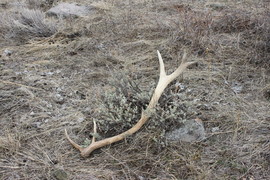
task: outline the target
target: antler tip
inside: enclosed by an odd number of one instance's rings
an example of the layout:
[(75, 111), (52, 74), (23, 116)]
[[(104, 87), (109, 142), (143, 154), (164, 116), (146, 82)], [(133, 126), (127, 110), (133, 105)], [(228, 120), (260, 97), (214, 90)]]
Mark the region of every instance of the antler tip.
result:
[(64, 131), (65, 129), (65, 136), (68, 137), (67, 129), (65, 127)]
[(65, 135), (68, 140), (69, 141), (71, 145), (74, 145), (72, 146), (80, 151), (82, 151), (82, 147), (80, 146), (71, 139), (68, 134), (66, 128), (65, 131)]

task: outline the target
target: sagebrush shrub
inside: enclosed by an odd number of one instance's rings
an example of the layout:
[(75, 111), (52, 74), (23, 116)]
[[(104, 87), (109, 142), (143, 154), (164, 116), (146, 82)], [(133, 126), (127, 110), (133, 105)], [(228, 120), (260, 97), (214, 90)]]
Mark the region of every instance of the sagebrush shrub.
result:
[(1, 13), (1, 16), (6, 18), (1, 18), (0, 21), (0, 33), (1, 37), (7, 40), (17, 40), (21, 41), (26, 40), (30, 38), (37, 37), (48, 37), (54, 34), (57, 30), (57, 24), (54, 23), (50, 20), (45, 18), (45, 13), (40, 10), (36, 9), (19, 9), (18, 12), (15, 12)]
[[(155, 85), (151, 85), (147, 91), (140, 89), (139, 79), (130, 79), (126, 74), (121, 74), (111, 79), (111, 91), (106, 93), (101, 99), (99, 104), (100, 114), (99, 120), (97, 121), (98, 125), (106, 136), (110, 136), (115, 135), (127, 130), (133, 126), (137, 123), (141, 116), (141, 112), (145, 109), (149, 102)], [(185, 121), (196, 114), (195, 109), (194, 111), (195, 103), (191, 97), (187, 96), (185, 92), (176, 92), (172, 89), (176, 88), (174, 83), (170, 87), (166, 89), (159, 102), (154, 112), (151, 112), (151, 120), (147, 124), (147, 129), (159, 129), (162, 131), (166, 131), (174, 129), (181, 126), (183, 123)]]

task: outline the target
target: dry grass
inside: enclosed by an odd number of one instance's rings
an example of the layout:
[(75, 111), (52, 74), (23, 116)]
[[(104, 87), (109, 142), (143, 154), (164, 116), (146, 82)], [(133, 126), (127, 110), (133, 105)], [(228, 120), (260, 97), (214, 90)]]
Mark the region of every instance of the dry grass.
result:
[[(43, 36), (48, 30), (47, 23), (22, 30), (15, 29), (19, 38), (7, 39), (21, 46), (14, 46), (1, 41), (1, 54), (5, 49), (12, 50), (11, 56), (0, 55), (0, 179), (54, 179), (58, 180), (69, 179), (165, 179), (269, 179), (270, 120), (269, 107), (270, 88), (269, 69), (269, 12), (266, 1), (223, 1), (218, 5), (209, 1), (154, 1), (124, 1), (116, 0), (93, 1), (75, 1), (94, 5), (101, 10), (91, 17), (64, 20), (58, 32), (41, 37), (35, 33), (42, 31)], [(111, 84), (115, 71), (126, 74), (131, 80), (138, 81), (140, 90), (147, 93), (152, 91), (158, 77), (157, 48), (162, 52), (167, 68), (170, 72), (179, 62), (183, 49), (188, 49), (191, 59), (199, 60), (198, 65), (186, 71), (180, 81), (187, 88), (181, 94), (181, 101), (186, 105), (186, 113), (196, 110), (194, 117), (202, 119), (207, 132), (207, 139), (197, 143), (168, 142), (163, 138), (165, 128), (161, 126), (151, 127), (151, 121), (139, 132), (122, 142), (97, 150), (90, 158), (82, 159), (78, 152), (70, 146), (64, 136), (63, 128), (67, 128), (72, 138), (81, 144), (87, 144), (91, 136), (93, 119), (100, 119), (100, 102), (106, 92), (111, 92), (116, 84)], [(47, 9), (50, 5), (28, 0), (24, 2), (28, 8), (41, 8), (30, 11), (43, 14), (42, 10)], [(4, 7), (0, 6), (1, 12), (13, 17), (12, 10), (15, 5), (8, 1)], [(1, 40), (6, 40), (10, 32), (1, 28)], [(53, 23), (49, 18), (36, 16), (39, 22)], [(0, 27), (14, 28), (14, 24), (8, 24), (0, 19)], [(107, 136), (104, 127), (98, 127), (98, 131), (101, 136)], [(23, 37), (27, 37), (27, 41), (18, 41)], [(122, 128), (118, 127), (114, 130), (120, 132)]]

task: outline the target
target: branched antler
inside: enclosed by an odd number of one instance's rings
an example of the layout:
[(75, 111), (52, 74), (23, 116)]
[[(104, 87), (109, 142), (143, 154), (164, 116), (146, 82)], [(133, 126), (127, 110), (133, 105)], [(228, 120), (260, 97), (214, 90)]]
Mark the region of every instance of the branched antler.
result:
[[(74, 147), (80, 151), (82, 156), (84, 157), (88, 157), (93, 151), (102, 147), (122, 140), (128, 136), (133, 134), (139, 130), (147, 121), (149, 118), (151, 113), (148, 113), (154, 110), (154, 108), (158, 102), (159, 99), (164, 90), (168, 85), (171, 82), (181, 74), (187, 67), (196, 62), (187, 62), (187, 55), (185, 51), (184, 54), (182, 58), (182, 62), (178, 68), (171, 74), (170, 75), (166, 75), (164, 64), (163, 60), (159, 52), (160, 51), (157, 51), (159, 60), (160, 68), (160, 75), (158, 83), (150, 102), (145, 111), (142, 111), (141, 117), (140, 119), (133, 127), (126, 131), (118, 135), (98, 141), (95, 141), (95, 137), (93, 136), (91, 144), (88, 147), (84, 148), (80, 146), (72, 140), (71, 140), (65, 128), (65, 134), (68, 140)], [(94, 133), (96, 133), (96, 123), (94, 120)]]

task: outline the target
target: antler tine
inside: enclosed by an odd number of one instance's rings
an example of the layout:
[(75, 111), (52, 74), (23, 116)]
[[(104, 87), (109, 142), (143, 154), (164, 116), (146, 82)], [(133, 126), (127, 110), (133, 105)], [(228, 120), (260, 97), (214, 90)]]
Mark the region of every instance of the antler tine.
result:
[(181, 64), (186, 62), (187, 60), (187, 53), (185, 49), (182, 57), (182, 60)]
[[(182, 62), (178, 68), (171, 74), (170, 75), (166, 75), (164, 63), (159, 51), (157, 51), (159, 61), (160, 69), (160, 75), (158, 83), (153, 95), (145, 111), (142, 111), (141, 117), (140, 119), (133, 127), (126, 131), (118, 135), (98, 141), (95, 141), (95, 136), (93, 136), (91, 144), (87, 147), (83, 148), (70, 139), (69, 134), (68, 136), (66, 128), (65, 130), (65, 134), (68, 140), (74, 147), (80, 151), (82, 156), (85, 157), (89, 156), (93, 151), (104, 146), (117, 142), (122, 140), (128, 136), (133, 134), (139, 130), (147, 121), (149, 118), (150, 114), (144, 112), (148, 112), (154, 109), (162, 93), (169, 83), (171, 82), (181, 74), (187, 67), (196, 62), (186, 62), (187, 57), (187, 53), (185, 52), (184, 52), (182, 60)], [(94, 119), (94, 133), (96, 133), (96, 123)]]
[(160, 77), (166, 76), (165, 68), (163, 60), (161, 55), (159, 51), (157, 50), (158, 57), (159, 61), (160, 69)]
[(171, 81), (173, 80), (181, 74), (182, 74), (185, 69), (189, 66), (195, 63), (196, 63), (196, 61), (192, 62), (187, 62), (187, 53), (185, 49), (182, 57), (182, 61), (180, 65), (172, 74), (168, 76), (171, 80)]
[(81, 152), (83, 149), (83, 148), (73, 141), (69, 136), (66, 129), (65, 130), (65, 135), (68, 140), (73, 147), (77, 149)]
[(92, 143), (95, 142), (96, 138), (95, 140), (97, 131), (96, 129), (97, 129), (96, 125), (96, 121), (94, 120), (93, 119), (94, 126), (93, 131), (94, 129), (94, 134), (92, 138)]
[[(77, 149), (81, 152), (82, 156), (86, 156), (84, 155), (85, 153), (85, 148), (82, 147), (73, 141), (69, 136), (66, 129), (65, 130), (65, 135), (68, 140), (73, 147)], [(97, 121), (93, 120), (94, 127), (93, 128), (94, 133), (92, 138), (92, 142), (91, 142), (90, 146), (95, 143), (96, 139), (97, 127), (96, 122)]]

